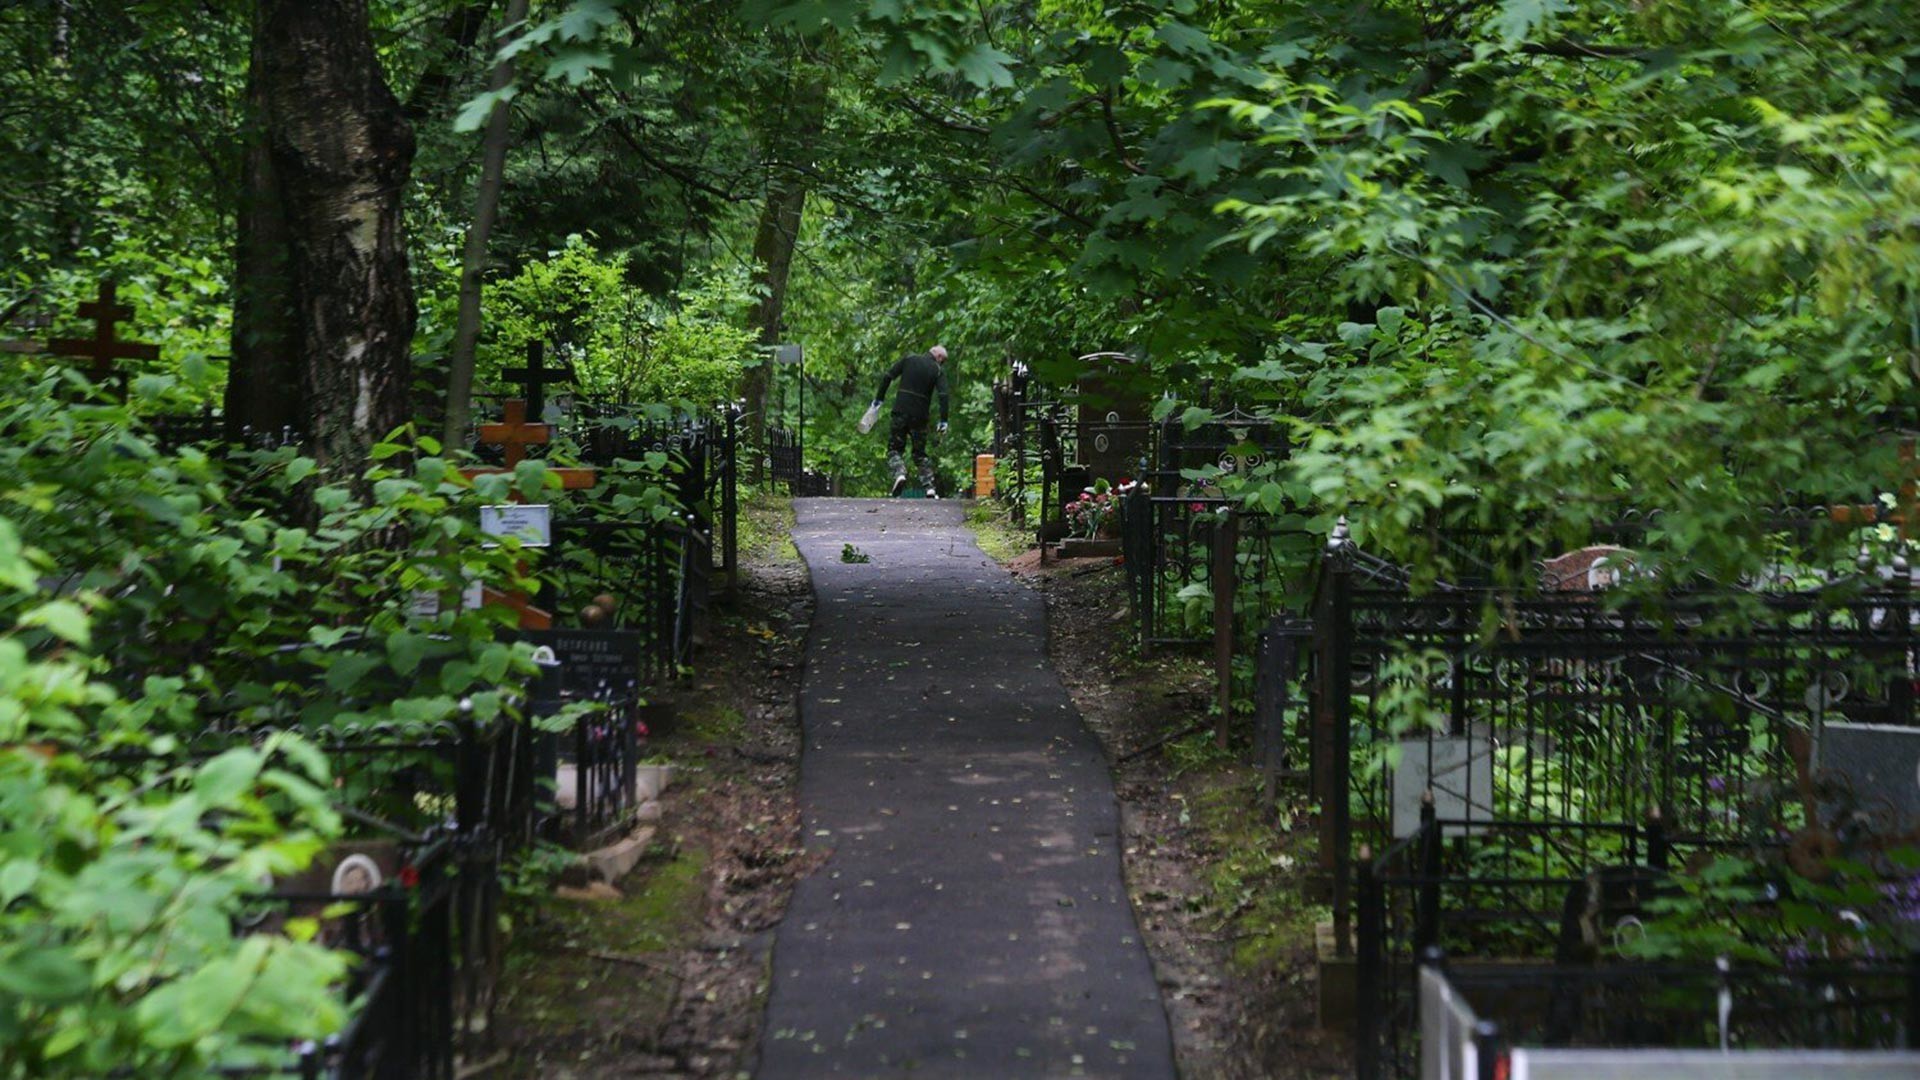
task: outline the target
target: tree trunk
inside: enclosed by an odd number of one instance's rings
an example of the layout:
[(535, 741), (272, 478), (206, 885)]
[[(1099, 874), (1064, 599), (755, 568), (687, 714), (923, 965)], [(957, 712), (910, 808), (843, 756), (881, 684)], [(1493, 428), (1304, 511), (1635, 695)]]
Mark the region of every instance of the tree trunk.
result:
[(258, 57), (270, 152), (284, 210), (299, 386), (304, 398), (304, 431), (321, 466), (336, 476), (351, 475), (365, 462), (369, 447), (409, 419), (410, 347), (416, 312), (409, 274), (401, 200), (414, 154), (413, 134), (379, 66), (370, 31), (367, 0), (259, 0)]
[[(798, 234), (802, 221), (807, 190), (798, 177), (790, 174), (774, 177), (758, 222), (753, 251), (755, 284), (759, 293), (749, 317), (749, 326), (756, 332), (759, 343), (768, 346), (780, 343), (785, 296)], [(764, 448), (771, 365), (770, 357), (746, 371), (742, 387), (748, 430), (748, 445)]]
[(227, 436), (238, 440), (248, 428), (266, 434), (300, 426), (304, 412), (300, 383), (288, 263), (290, 239), (268, 139), (260, 11), (256, 11), (250, 71), (247, 80), (233, 288), (234, 308), (230, 342), (230, 359), (224, 406)]
[[(503, 185), (504, 165), (509, 142), (511, 112), (507, 102), (497, 102), (492, 109), (483, 145), (483, 166), (477, 189), (475, 214), (467, 235), (463, 256), (455, 337), (450, 351), (443, 442), (450, 451), (464, 445), (471, 414), (471, 393), (481, 321), (482, 275), (489, 236), (495, 220)], [(488, 84), (490, 92), (500, 92), (512, 80), (512, 61), (497, 61)], [(524, 21), (528, 13), (528, 0), (510, 0), (506, 17), (509, 27)]]
[[(755, 284), (760, 293), (750, 314), (749, 323), (762, 345), (779, 344), (784, 333), (783, 314), (787, 287), (807, 197), (807, 178), (804, 172), (776, 159), (770, 163), (767, 197), (758, 222), (753, 251)], [(824, 123), (826, 104), (825, 84), (816, 76), (808, 76), (792, 89), (783, 129), (774, 133), (771, 140), (793, 148), (794, 165)], [(770, 357), (747, 371), (742, 383), (748, 444), (757, 449), (753, 456), (756, 482), (764, 458), (766, 419), (771, 370)]]

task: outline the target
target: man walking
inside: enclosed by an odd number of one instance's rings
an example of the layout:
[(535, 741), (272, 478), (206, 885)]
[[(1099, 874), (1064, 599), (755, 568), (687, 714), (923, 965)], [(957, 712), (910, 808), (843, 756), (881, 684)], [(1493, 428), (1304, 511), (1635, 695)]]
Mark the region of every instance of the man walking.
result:
[(872, 402), (877, 408), (884, 400), (888, 387), (897, 379), (901, 382), (892, 405), (888, 444), (888, 462), (894, 476), (891, 493), (897, 497), (906, 485), (907, 477), (903, 454), (910, 438), (920, 481), (929, 496), (934, 494), (934, 478), (927, 450), (928, 425), (933, 393), (938, 392), (940, 405), (939, 434), (947, 431), (950, 406), (950, 393), (944, 367), (948, 354), (944, 346), (936, 345), (926, 353), (906, 355), (887, 370)]

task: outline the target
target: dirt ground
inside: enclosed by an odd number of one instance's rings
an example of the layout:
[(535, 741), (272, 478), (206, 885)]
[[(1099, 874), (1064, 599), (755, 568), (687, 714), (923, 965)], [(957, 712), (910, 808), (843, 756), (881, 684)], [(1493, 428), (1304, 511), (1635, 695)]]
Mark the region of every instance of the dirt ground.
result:
[[(812, 608), (805, 567), (784, 537), (790, 510), (766, 500), (750, 508), (741, 587), (716, 618), (694, 676), (671, 696), (673, 719), (656, 731), (648, 747), (679, 766), (647, 856), (611, 898), (556, 900), (530, 882), (513, 931), (491, 1058), (466, 1071), (470, 1075), (569, 1078), (745, 1076), (755, 1063), (772, 936), (796, 880), (811, 869), (803, 852), (795, 800), (799, 745), (795, 708), (803, 642)], [(1204, 718), (1210, 697), (1208, 671), (1193, 657), (1138, 658), (1129, 641), (1122, 573), (1110, 564), (1083, 559), (1040, 567), (1015, 534), (975, 513), (982, 546), (1047, 597), (1051, 656), (1087, 721), (1108, 750), (1123, 811), (1127, 880), (1168, 1008), (1181, 1074), (1188, 1078), (1327, 1077), (1346, 1075), (1345, 1048), (1314, 1031), (1312, 927), (1322, 912), (1304, 898), (1311, 830), (1290, 828), (1298, 813), (1260, 808), (1244, 755), (1214, 751), (1205, 733), (1142, 750)]]

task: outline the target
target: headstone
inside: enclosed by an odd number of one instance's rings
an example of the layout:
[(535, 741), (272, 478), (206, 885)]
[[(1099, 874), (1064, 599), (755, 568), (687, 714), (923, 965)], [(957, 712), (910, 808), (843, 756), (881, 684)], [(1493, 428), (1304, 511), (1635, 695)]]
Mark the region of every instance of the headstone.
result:
[(1855, 809), (1884, 816), (1896, 831), (1920, 827), (1920, 728), (1881, 725), (1829, 720), (1821, 726), (1817, 752), (1816, 769), (1842, 780), (1851, 788)]
[(1436, 817), (1450, 823), (1441, 830), (1448, 837), (1468, 835), (1471, 824), (1492, 820), (1492, 756), (1495, 745), (1489, 741), (1460, 737), (1436, 737), (1428, 739), (1412, 739), (1399, 742), (1400, 761), (1392, 773), (1392, 826), (1395, 837), (1411, 835), (1419, 830), (1423, 797), (1431, 789)]
[(1086, 466), (1092, 479), (1105, 479), (1112, 483), (1137, 478), (1147, 445), (1149, 412), (1148, 402), (1128, 382), (1125, 369), (1119, 366), (1130, 359), (1116, 354), (1095, 354), (1080, 359), (1084, 369), (1078, 382), (1079, 399), (1077, 429), (1079, 463)]
[(645, 635), (634, 631), (608, 630), (549, 630), (524, 634), (526, 640), (550, 647), (561, 666), (563, 682), (571, 688), (588, 691), (603, 685), (622, 687), (636, 683), (640, 678)]
[(1581, 592), (1599, 591), (1617, 585), (1630, 570), (1633, 556), (1631, 550), (1609, 545), (1593, 545), (1546, 560), (1542, 564), (1542, 587), (1548, 591)]

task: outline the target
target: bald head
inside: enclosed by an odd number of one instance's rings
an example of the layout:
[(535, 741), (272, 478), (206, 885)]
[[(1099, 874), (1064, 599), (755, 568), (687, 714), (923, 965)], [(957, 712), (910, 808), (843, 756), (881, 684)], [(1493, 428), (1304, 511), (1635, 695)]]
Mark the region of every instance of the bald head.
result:
[(942, 345), (935, 345), (929, 351), (930, 355), (939, 362), (944, 364), (948, 358), (948, 350)]

